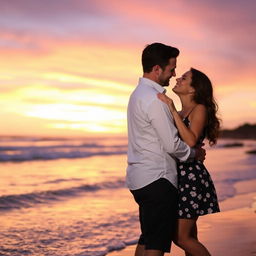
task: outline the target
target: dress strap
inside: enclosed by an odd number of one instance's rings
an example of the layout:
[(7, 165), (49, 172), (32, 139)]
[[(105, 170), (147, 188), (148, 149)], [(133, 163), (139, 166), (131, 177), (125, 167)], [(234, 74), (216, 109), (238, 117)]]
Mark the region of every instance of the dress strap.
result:
[(186, 119), (187, 119), (192, 112), (194, 110), (197, 105), (195, 105), (186, 116), (186, 117), (183, 118)]

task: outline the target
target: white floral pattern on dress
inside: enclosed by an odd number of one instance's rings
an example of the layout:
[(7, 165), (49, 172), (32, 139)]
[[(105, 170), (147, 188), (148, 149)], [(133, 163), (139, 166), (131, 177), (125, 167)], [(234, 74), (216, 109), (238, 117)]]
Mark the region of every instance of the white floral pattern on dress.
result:
[(196, 176), (192, 173), (189, 173), (188, 178), (189, 180), (194, 178)]
[(195, 209), (196, 209), (200, 206), (198, 204), (194, 204), (191, 206)]
[(179, 217), (188, 219), (197, 217), (197, 216), (219, 212), (218, 202), (214, 185), (211, 179), (209, 174), (202, 163), (186, 163), (186, 162), (179, 165), (178, 169), (179, 187), (179, 208), (178, 213)]
[(190, 194), (192, 197), (196, 197), (197, 195), (197, 193), (193, 191), (191, 191)]
[(208, 208), (208, 213), (212, 213), (213, 212), (212, 208)]

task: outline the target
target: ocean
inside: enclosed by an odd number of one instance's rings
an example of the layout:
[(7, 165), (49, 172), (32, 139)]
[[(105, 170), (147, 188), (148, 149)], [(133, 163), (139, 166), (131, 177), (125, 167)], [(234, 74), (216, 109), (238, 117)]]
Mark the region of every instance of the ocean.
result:
[[(102, 256), (113, 250), (118, 250), (132, 244), (136, 243), (139, 233), (138, 211), (137, 206), (125, 184), (125, 180), (127, 141), (126, 137), (108, 138), (73, 138), (19, 137), (0, 137), (0, 255), (9, 256), (23, 255), (84, 256)], [(207, 147), (207, 156), (205, 164), (215, 184), (220, 203), (239, 194), (248, 194), (256, 191), (256, 155), (245, 153), (256, 148), (256, 141), (244, 140), (222, 139), (214, 148)], [(241, 184), (239, 190), (235, 189), (237, 183)], [(243, 187), (245, 180), (247, 185)]]

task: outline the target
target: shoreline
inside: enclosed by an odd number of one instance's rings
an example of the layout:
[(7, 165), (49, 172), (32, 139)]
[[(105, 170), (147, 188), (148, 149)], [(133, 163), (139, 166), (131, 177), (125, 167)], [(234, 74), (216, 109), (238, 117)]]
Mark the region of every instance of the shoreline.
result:
[[(208, 248), (212, 256), (232, 255), (233, 256), (256, 256), (256, 192), (245, 194), (241, 194), (223, 201), (220, 204), (221, 212), (219, 213), (206, 215), (199, 218), (198, 222), (199, 236), (200, 241)], [(136, 245), (129, 245), (121, 250), (108, 253), (107, 256), (133, 256), (135, 251)], [(165, 255), (176, 256), (184, 256), (184, 251), (173, 244), (170, 255), (166, 253)], [(249, 203), (252, 207), (247, 207)]]

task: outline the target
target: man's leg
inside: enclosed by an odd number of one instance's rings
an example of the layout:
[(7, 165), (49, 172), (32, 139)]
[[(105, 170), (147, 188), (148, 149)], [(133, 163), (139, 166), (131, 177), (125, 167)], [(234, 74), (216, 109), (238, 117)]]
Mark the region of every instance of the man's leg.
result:
[(163, 256), (164, 254), (164, 252), (157, 250), (145, 250), (145, 252), (143, 256)]
[(137, 244), (137, 246), (135, 252), (135, 256), (162, 256), (165, 254), (161, 251), (157, 250), (145, 250), (145, 246), (143, 245)]
[(136, 250), (135, 251), (135, 255), (133, 256), (144, 256), (145, 249), (145, 245), (143, 245), (137, 244)]
[(168, 180), (164, 179), (160, 179), (156, 181), (139, 190), (131, 191), (133, 193), (135, 200), (139, 205), (140, 221), (142, 234), (139, 241), (136, 249), (135, 256), (163, 256), (165, 252), (169, 252), (172, 238), (172, 233), (175, 229), (175, 225), (177, 205), (177, 190)]

